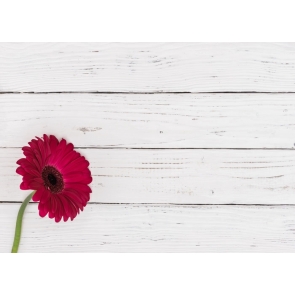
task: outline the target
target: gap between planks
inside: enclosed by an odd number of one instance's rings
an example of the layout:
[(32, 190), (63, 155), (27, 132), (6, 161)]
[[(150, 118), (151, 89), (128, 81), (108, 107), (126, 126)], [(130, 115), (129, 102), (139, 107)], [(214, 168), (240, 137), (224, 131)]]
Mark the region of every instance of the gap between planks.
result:
[[(100, 149), (105, 150), (103, 149), (120, 150), (271, 150), (295, 150), (294, 148), (196, 148), (192, 147), (182, 148), (174, 147), (176, 148), (145, 148), (139, 147), (141, 148), (131, 147), (85, 147), (75, 146), (75, 149)], [(0, 149), (22, 149), (22, 147), (21, 147), (20, 147), (0, 146)]]
[(131, 94), (129, 95), (135, 94), (133, 95), (139, 94), (143, 95), (160, 94), (294, 94), (295, 92), (293, 91), (207, 91), (201, 92), (203, 91), (195, 92), (183, 91), (175, 92), (177, 91), (172, 92), (166, 91), (138, 92), (135, 91), (131, 92), (127, 92), (129, 91), (123, 92), (124, 91), (118, 92), (114, 92), (110, 91), (106, 92), (102, 91), (60, 91), (58, 92), (54, 91), (50, 92), (34, 91), (25, 91), (21, 92), (17, 91), (5, 91), (1, 92), (0, 90), (0, 95), (9, 94), (111, 94), (109, 95), (118, 94)]
[[(264, 203), (258, 204), (237, 204), (231, 203), (225, 204), (219, 203), (221, 204), (213, 204), (207, 203), (209, 204), (195, 203), (190, 204), (172, 203), (129, 203), (125, 202), (121, 203), (113, 203), (93, 202), (88, 202), (87, 205), (109, 205), (114, 206), (127, 205), (139, 207), (141, 206), (160, 207), (192, 207), (190, 208), (202, 206), (204, 207), (207, 206), (237, 206), (258, 207), (268, 207), (289, 206), (295, 206), (295, 204), (262, 204)], [(0, 204), (21, 204), (24, 202), (20, 201), (0, 201)], [(29, 204), (38, 204), (38, 202), (29, 202)]]

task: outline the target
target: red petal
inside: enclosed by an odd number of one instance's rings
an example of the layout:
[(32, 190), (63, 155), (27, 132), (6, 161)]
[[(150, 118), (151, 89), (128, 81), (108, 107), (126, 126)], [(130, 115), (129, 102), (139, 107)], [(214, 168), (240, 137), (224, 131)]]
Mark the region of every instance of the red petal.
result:
[(23, 176), (27, 173), (26, 172), (22, 167), (18, 167), (16, 170), (16, 174), (17, 173)]
[(28, 185), (27, 183), (23, 182), (20, 184), (20, 189), (25, 190), (31, 189)]
[(48, 204), (45, 204), (39, 203), (38, 208), (39, 212), (39, 216), (41, 217), (45, 217), (47, 215), (49, 207)]
[(44, 188), (40, 188), (42, 189), (37, 190), (33, 196), (32, 200), (36, 202), (40, 201), (40, 200), (42, 197), (44, 193), (45, 189)]
[(63, 139), (62, 139), (55, 151), (51, 156), (48, 163), (51, 165), (55, 166), (60, 169), (62, 168), (62, 160), (68, 153), (72, 152), (73, 146), (74, 145), (70, 144), (66, 145), (66, 141)]
[(78, 182), (79, 183), (90, 184), (92, 182), (92, 178), (89, 174), (91, 173), (85, 173), (87, 174), (80, 172), (76, 172), (74, 173), (69, 174), (65, 176), (64, 177), (64, 181), (70, 183), (74, 183)]
[(40, 203), (41, 203), (45, 204), (49, 202), (51, 197), (51, 192), (44, 188), (43, 191), (42, 198), (40, 199)]
[(56, 202), (56, 209), (54, 213), (55, 217), (55, 222), (60, 222), (60, 221), (62, 218), (64, 210), (63, 206), (60, 200), (61, 199), (56, 196), (58, 195), (54, 195), (54, 198)]
[(88, 167), (89, 166), (89, 162), (87, 160), (86, 161), (84, 156), (80, 156), (82, 157), (77, 158), (71, 162), (66, 166), (62, 168), (62, 172), (64, 173), (67, 173), (78, 170), (82, 170)]
[(85, 192), (90, 193), (92, 192), (91, 188), (87, 185), (82, 183), (65, 183), (65, 188), (72, 188), (76, 190), (77, 191), (81, 191)]
[(55, 136), (51, 135), (50, 134), (49, 141), (49, 142), (51, 153), (54, 153), (59, 143), (59, 142)]
[(77, 192), (76, 191), (67, 189), (66, 191), (65, 189), (63, 195), (73, 203), (77, 204), (77, 206), (80, 210), (81, 209), (85, 206), (86, 206), (87, 201), (85, 197)]
[(76, 159), (80, 157), (80, 154), (75, 151), (71, 150), (62, 157), (59, 162), (60, 168), (63, 169), (69, 164)]

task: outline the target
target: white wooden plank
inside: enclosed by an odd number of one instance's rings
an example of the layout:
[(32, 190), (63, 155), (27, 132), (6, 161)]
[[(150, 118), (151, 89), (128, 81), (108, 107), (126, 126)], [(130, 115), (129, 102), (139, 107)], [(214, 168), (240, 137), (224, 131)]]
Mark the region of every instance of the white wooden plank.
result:
[(84, 147), (124, 147), (147, 148), (275, 148), (294, 148), (295, 120), (295, 94), (156, 94), (152, 95), (136, 94), (35, 94), (2, 94), (0, 98), (0, 147), (19, 147), (24, 145), (33, 137), (48, 133), (67, 138), (77, 146)]
[[(36, 204), (32, 204), (26, 209), (23, 226), (23, 232), (19, 252), (294, 252), (295, 246), (295, 224), (294, 220), (295, 212), (295, 206), (169, 206), (93, 205), (87, 206), (84, 212), (71, 222), (57, 224), (48, 218), (39, 218)], [(10, 252), (12, 243), (16, 216), (20, 204), (0, 204), (0, 252)]]
[[(78, 150), (90, 161), (90, 167), (93, 177), (91, 201), (107, 203), (164, 203), (189, 204), (295, 204), (295, 164), (294, 151), (286, 150), (189, 150), (185, 149), (179, 150), (175, 149), (161, 150), (97, 149), (82, 149)], [(23, 155), (21, 149), (8, 149), (0, 149), (0, 176), (1, 182), (0, 201), (22, 201), (29, 192), (18, 189), (22, 178), (15, 173), (16, 166), (15, 162)]]
[(275, 92), (280, 91), (295, 91), (295, 43), (290, 43), (0, 43), (0, 91), (30, 91), (45, 92), (78, 91), (111, 91), (122, 92), (137, 91), (152, 92), (156, 91), (175, 92), (247, 91)]

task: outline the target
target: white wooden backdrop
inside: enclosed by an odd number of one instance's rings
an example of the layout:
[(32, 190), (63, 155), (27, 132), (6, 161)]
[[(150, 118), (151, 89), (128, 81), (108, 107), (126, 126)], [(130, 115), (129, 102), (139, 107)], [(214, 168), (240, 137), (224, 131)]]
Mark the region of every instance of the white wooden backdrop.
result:
[(22, 157), (21, 147), (36, 135), (53, 134), (71, 141), (90, 162), (93, 176), (91, 202), (73, 222), (59, 223), (38, 216), (37, 203), (29, 204), (24, 219), (20, 252), (294, 252), (295, 248), (295, 44), (269, 43), (93, 43), (1, 43), (0, 48), (0, 184), (0, 252), (10, 252), (17, 212), (28, 191), (18, 189), (22, 177), (15, 173), (17, 159)]

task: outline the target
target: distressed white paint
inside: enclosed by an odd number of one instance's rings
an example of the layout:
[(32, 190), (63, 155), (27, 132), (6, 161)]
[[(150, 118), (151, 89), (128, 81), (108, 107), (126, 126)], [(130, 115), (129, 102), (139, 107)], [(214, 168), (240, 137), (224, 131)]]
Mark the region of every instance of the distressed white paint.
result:
[[(26, 212), (23, 225), (23, 233), (19, 251), (24, 252), (294, 252), (295, 244), (295, 223), (294, 219), (295, 213), (295, 206), (172, 206), (96, 205), (89, 205), (73, 222), (61, 223), (57, 224), (49, 218), (40, 218), (38, 214), (37, 205), (30, 204)], [(9, 252), (13, 239), (14, 223), (19, 204), (0, 204), (0, 234), (1, 238), (0, 247), (0, 252)]]
[(84, 147), (118, 147), (151, 148), (294, 148), (295, 140), (295, 94), (149, 94), (18, 94), (5, 94), (0, 96), (0, 147), (20, 147), (26, 144), (32, 138), (50, 133), (65, 137), (77, 146)]
[[(93, 177), (91, 201), (107, 203), (163, 203), (188, 204), (295, 204), (295, 184), (294, 180), (295, 170), (295, 151), (285, 150), (216, 150), (174, 149), (149, 150), (141, 149), (136, 150), (128, 149), (78, 149), (91, 163), (90, 167)], [(15, 173), (16, 166), (15, 162), (23, 155), (21, 149), (0, 149), (0, 179), (7, 184), (0, 189), (0, 201), (22, 201), (28, 193), (27, 191), (19, 191), (19, 186), (22, 177)]]
[(295, 91), (295, 43), (162, 43), (52, 43), (1, 43), (0, 48), (0, 91), (27, 91), (56, 92), (67, 91), (148, 92), (161, 91), (172, 92), (255, 91), (271, 92), (284, 91)]
[[(17, 159), (22, 157), (21, 147), (37, 134), (52, 133), (73, 142), (90, 161), (93, 177), (91, 203), (75, 221), (57, 224), (48, 218), (38, 218), (37, 204), (29, 204), (25, 215), (20, 252), (295, 252), (295, 189), (294, 174), (295, 94), (285, 92), (295, 92), (295, 43), (163, 43), (102, 43), (98, 44), (80, 43), (1, 43), (0, 48), (0, 170), (1, 187), (0, 194), (0, 252), (10, 252), (17, 212), (20, 204), (8, 203), (23, 200), (28, 192), (19, 190), (20, 177), (15, 172)], [(252, 93), (196, 93), (170, 94), (158, 92), (271, 92), (258, 94)], [(3, 94), (3, 92), (33, 92), (25, 94)], [(88, 92), (129, 92), (124, 94), (96, 93)], [(46, 92), (82, 92), (78, 93), (50, 93)]]

